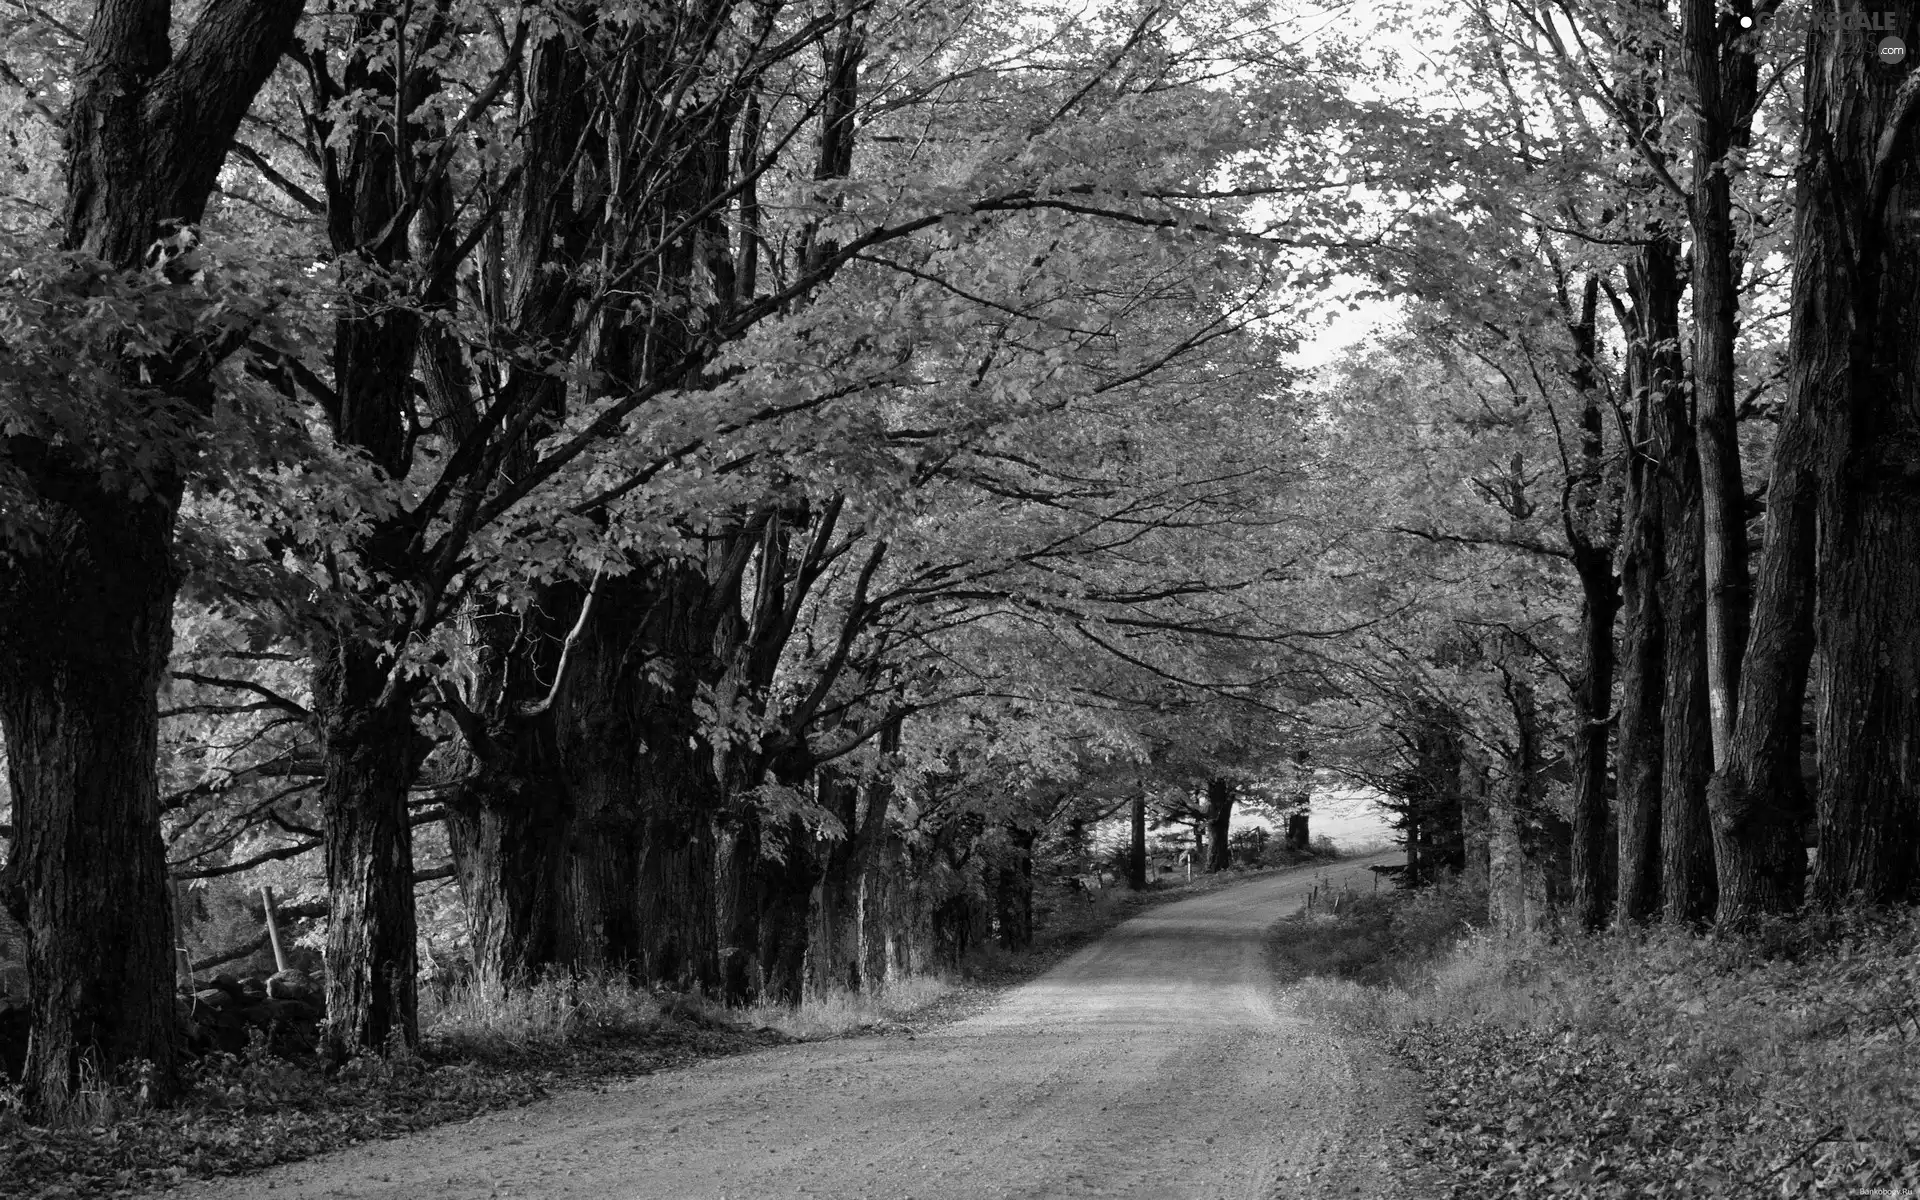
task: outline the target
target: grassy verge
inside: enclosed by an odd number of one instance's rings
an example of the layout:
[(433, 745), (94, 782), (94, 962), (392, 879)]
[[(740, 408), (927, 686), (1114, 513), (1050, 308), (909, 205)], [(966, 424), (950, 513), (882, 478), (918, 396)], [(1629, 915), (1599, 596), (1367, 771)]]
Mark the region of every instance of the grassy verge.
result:
[(1913, 911), (1777, 922), (1740, 938), (1661, 930), (1590, 937), (1494, 937), (1470, 928), (1484, 911), (1484, 896), (1457, 881), (1421, 895), (1368, 898), (1339, 917), (1295, 918), (1276, 930), (1273, 952), (1305, 1007), (1384, 1041), (1425, 1078), (1430, 1131), (1416, 1152), (1450, 1178), (1452, 1196), (1700, 1197), (1704, 1196), (1920, 1196), (1920, 916)]

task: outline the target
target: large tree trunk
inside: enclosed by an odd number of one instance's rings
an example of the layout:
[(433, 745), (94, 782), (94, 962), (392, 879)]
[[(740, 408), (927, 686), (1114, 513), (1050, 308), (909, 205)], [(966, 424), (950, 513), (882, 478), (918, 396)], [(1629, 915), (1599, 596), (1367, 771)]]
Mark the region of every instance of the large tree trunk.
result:
[(525, 612), (477, 607), (467, 616), (465, 636), (477, 659), (474, 681), (465, 696), (450, 683), (442, 686), (442, 700), (458, 722), (468, 750), (461, 765), (467, 776), (446, 803), (446, 824), (456, 877), (466, 907), (476, 974), (487, 986), (503, 989), (534, 980), (551, 966), (580, 967), (568, 958), (569, 892), (573, 805), (561, 759), (554, 704), (577, 660), (574, 631), (591, 612), (592, 594), (572, 584), (547, 588)]
[[(1816, 28), (1810, 33), (1796, 261), (1792, 377), (1807, 406), (1821, 414), (1821, 469), (1818, 474), (1815, 633), (1817, 643), (1818, 853), (1812, 890), (1819, 903), (1908, 903), (1920, 897), (1920, 590), (1920, 329), (1920, 238), (1912, 219), (1920, 200), (1920, 155), (1915, 148), (1916, 97), (1910, 71), (1886, 69), (1859, 48), (1859, 36)], [(1911, 2), (1889, 5), (1898, 29), (1912, 29), (1916, 8)]]
[[(760, 942), (760, 882), (762, 847), (761, 817), (750, 797), (735, 796), (729, 803), (729, 810), (717, 820), (715, 834), (715, 900), (719, 986), (724, 1003), (740, 1007), (751, 1003), (760, 995), (763, 973), (757, 956)], [(813, 936), (814, 945), (832, 944), (831, 936), (825, 934)], [(832, 907), (830, 897), (819, 902), (823, 912)]]
[[(341, 627), (326, 633), (313, 688), (323, 739), (327, 874), (331, 908), (326, 947), (329, 1054), (336, 1059), (418, 1043), (411, 833), (405, 801), (420, 757), (410, 709), (416, 685), (396, 675), (393, 655), (377, 646), (380, 633)], [(334, 400), (328, 412), (337, 442), (365, 454), (385, 481), (403, 480), (410, 469), (407, 432), (421, 323), (409, 286), (406, 210), (418, 165), (400, 155), (405, 138), (395, 114), (416, 112), (438, 84), (430, 68), (396, 76), (398, 57), (381, 54), (381, 38), (392, 39), (402, 19), (393, 4), (382, 4), (360, 13), (339, 83), (329, 77), (318, 57), (309, 60), (317, 125), (327, 135), (323, 154), (327, 231), (345, 287), (336, 307), (333, 344)], [(410, 572), (404, 549), (413, 533), (402, 515), (378, 524), (357, 548), (375, 594)], [(349, 97), (361, 100), (337, 130), (329, 128), (335, 110)]]
[(1660, 800), (1663, 760), (1663, 704), (1665, 665), (1665, 623), (1659, 600), (1659, 583), (1664, 555), (1662, 497), (1649, 444), (1648, 389), (1636, 388), (1635, 445), (1629, 489), (1621, 580), (1622, 612), (1621, 692), (1616, 757), (1617, 854), (1615, 920), (1641, 923), (1657, 915), (1660, 905)]
[(637, 921), (635, 883), (640, 861), (643, 822), (638, 791), (636, 758), (648, 748), (636, 692), (640, 684), (619, 666), (634, 635), (634, 607), (643, 603), (639, 582), (630, 576), (606, 581), (576, 652), (579, 656), (555, 705), (556, 736), (566, 787), (574, 807), (566, 881), (568, 922), (562, 933), (562, 959), (584, 970), (638, 973), (641, 937)]
[(1609, 822), (1609, 784), (1608, 755), (1614, 669), (1614, 625), (1620, 597), (1608, 548), (1589, 544), (1575, 549), (1575, 565), (1584, 590), (1580, 624), (1584, 666), (1573, 681), (1577, 725), (1572, 737), (1574, 786), (1573, 807), (1572, 884), (1575, 919), (1589, 931), (1604, 926), (1612, 893), (1610, 873), (1613, 862)]
[(473, 775), (447, 803), (446, 824), (458, 883), (467, 911), (476, 974), (488, 985), (503, 988), (533, 980), (552, 965), (579, 966), (563, 959), (564, 931), (568, 926), (566, 886), (572, 811), (549, 714), (512, 720), (492, 733), (487, 760), (475, 762)]
[(1222, 778), (1209, 778), (1206, 783), (1207, 807), (1206, 813), (1207, 847), (1206, 871), (1213, 872), (1229, 869), (1232, 865), (1230, 839), (1231, 818), (1235, 792), (1231, 782)]
[(1699, 105), (1692, 146), (1693, 306), (1696, 434), (1701, 473), (1702, 558), (1705, 595), (1706, 668), (1713, 767), (1722, 766), (1730, 755), (1737, 712), (1740, 667), (1748, 635), (1750, 584), (1737, 418), (1735, 362), (1739, 270), (1733, 228), (1732, 174), (1739, 169), (1737, 152), (1749, 144), (1758, 70), (1752, 51), (1757, 40), (1725, 19), (1715, 0), (1683, 0), (1682, 34), (1687, 66)]
[(32, 1047), (24, 1075), (32, 1108), (51, 1119), (66, 1116), (84, 1071), (112, 1080), (141, 1060), (153, 1064), (152, 1082), (160, 1099), (171, 1093), (176, 1067), (172, 992), (171, 907), (159, 821), (156, 763), (158, 720), (155, 697), (168, 660), (175, 578), (169, 553), (176, 498), (102, 498), (99, 504), (60, 508), (38, 553), (16, 557), (0, 604), (0, 720), (5, 723), (14, 829), (0, 896), (26, 936)]
[[(1678, 346), (1680, 292), (1678, 241), (1657, 224), (1649, 226), (1649, 241), (1635, 254), (1628, 280), (1632, 301), (1629, 369), (1634, 408), (1626, 522), (1621, 571), (1623, 614), (1620, 709), (1616, 765), (1618, 846), (1616, 918), (1625, 921), (1646, 921), (1661, 912), (1663, 849), (1660, 838), (1666, 752), (1664, 737), (1669, 633), (1664, 603), (1668, 528), (1679, 518), (1668, 508), (1677, 500), (1673, 474), (1685, 456), (1673, 446), (1683, 382)], [(1649, 82), (1642, 101), (1649, 121), (1658, 119), (1658, 94)]]
[(379, 648), (346, 634), (327, 647), (315, 673), (314, 700), (324, 739), (322, 797), (326, 822), (324, 844), (330, 908), (325, 954), (328, 1053), (337, 1061), (362, 1051), (383, 1052), (397, 1044), (412, 1048), (418, 1042), (416, 933), (411, 828), (406, 798), (419, 761), (420, 739), (412, 722), (410, 692), (404, 687), (388, 690), (389, 661)]
[[(1805, 696), (1813, 649), (1816, 413), (1809, 392), (1821, 373), (1817, 367), (1796, 366), (1790, 406), (1777, 441), (1767, 496), (1767, 522), (1759, 565), (1750, 641), (1742, 673), (1739, 716), (1730, 760), (1710, 781), (1709, 804), (1718, 889), (1717, 919), (1724, 924), (1740, 924), (1759, 914), (1793, 911), (1801, 903), (1807, 870), (1800, 826), (1809, 807), (1800, 763)], [(1819, 302), (1795, 286), (1796, 331), (1809, 325), (1802, 308)], [(1795, 274), (1820, 269), (1803, 255)]]
[(1660, 807), (1661, 894), (1663, 919), (1691, 922), (1712, 916), (1715, 891), (1713, 850), (1707, 820), (1707, 785), (1713, 762), (1709, 713), (1707, 602), (1704, 577), (1701, 483), (1693, 437), (1681, 398), (1671, 394), (1655, 413), (1655, 443), (1663, 455), (1666, 562), (1660, 591), (1666, 631), (1662, 745), (1664, 750)]
[(845, 836), (820, 845), (816, 851), (819, 875), (815, 898), (815, 927), (807, 963), (807, 989), (820, 994), (861, 990), (862, 957), (859, 942), (860, 910), (859, 904), (861, 823), (858, 819), (859, 788), (829, 767), (817, 772), (817, 802), (840, 822)]
[(699, 683), (712, 680), (712, 624), (705, 580), (692, 565), (662, 565), (603, 580), (556, 708), (559, 745), (577, 822), (571, 904), (576, 951), (585, 963), (626, 967), (641, 981), (685, 988), (710, 988), (719, 982), (715, 895), (714, 827), (722, 792), (694, 705)]
[[(807, 987), (811, 905), (816, 885), (823, 880), (812, 835), (796, 815), (768, 834), (779, 839), (776, 856), (763, 858), (758, 870), (758, 941), (756, 957), (762, 981), (761, 998), (790, 1006), (799, 1004)], [(838, 957), (841, 970), (853, 960), (849, 948), (843, 946)]]
[(1576, 725), (1572, 735), (1573, 793), (1571, 872), (1574, 918), (1590, 931), (1604, 926), (1612, 893), (1613, 844), (1609, 824), (1610, 801), (1608, 753), (1611, 737), (1615, 665), (1614, 630), (1620, 606), (1620, 584), (1612, 566), (1620, 519), (1611, 492), (1604, 436), (1605, 422), (1596, 366), (1599, 276), (1588, 274), (1578, 310), (1565, 313), (1576, 358), (1569, 377), (1581, 402), (1576, 465), (1562, 499), (1562, 519), (1581, 593), (1579, 666), (1570, 683)]
[[(71, 446), (15, 431), (0, 446), (44, 528), (11, 548), (9, 570), (0, 585), (0, 720), (5, 726), (16, 831), (0, 894), (27, 934), (33, 1049), (24, 1080), (32, 1109), (59, 1118), (76, 1092), (82, 1061), (109, 1078), (144, 1060), (149, 1098), (165, 1101), (176, 1088), (176, 1054), (171, 996), (170, 913), (157, 801), (157, 694), (171, 646), (171, 609), (178, 576), (170, 553), (174, 522), (191, 462), (173, 462), (176, 447), (164, 436), (140, 450), (157, 458), (137, 496)], [(95, 6), (69, 102), (62, 246), (120, 270), (143, 268), (157, 240), (200, 221), (236, 128), (291, 37), (300, 0), (209, 0), (184, 36), (175, 35), (170, 0), (103, 0)], [(126, 386), (147, 391), (162, 428), (177, 428), (180, 411), (205, 412), (213, 401), (207, 372), (228, 348), (195, 343), (152, 352), (130, 351), (117, 373)]]

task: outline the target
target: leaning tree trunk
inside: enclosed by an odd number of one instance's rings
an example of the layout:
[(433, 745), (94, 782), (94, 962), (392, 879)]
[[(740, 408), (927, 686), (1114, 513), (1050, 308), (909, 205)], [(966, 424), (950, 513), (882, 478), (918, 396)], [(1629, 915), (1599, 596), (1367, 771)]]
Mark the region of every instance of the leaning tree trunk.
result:
[[(1908, 903), (1920, 897), (1920, 593), (1920, 337), (1920, 235), (1912, 221), (1920, 200), (1920, 154), (1915, 150), (1916, 84), (1909, 72), (1887, 70), (1858, 48), (1859, 37), (1815, 27), (1810, 34), (1797, 244), (1795, 325), (1790, 345), (1794, 380), (1822, 417), (1824, 440), (1818, 476), (1815, 635), (1818, 646), (1818, 854), (1812, 890), (1819, 903)], [(1912, 29), (1917, 6), (1909, 2), (1888, 5), (1898, 29)]]
[(1228, 869), (1232, 866), (1231, 856), (1230, 833), (1232, 809), (1235, 797), (1232, 782), (1218, 777), (1206, 781), (1207, 806), (1206, 813), (1207, 847), (1206, 868), (1210, 873)]
[[(176, 1048), (171, 996), (170, 911), (157, 801), (157, 694), (171, 646), (171, 609), (178, 578), (170, 544), (189, 462), (177, 462), (165, 436), (138, 449), (157, 459), (137, 496), (73, 447), (14, 429), (0, 449), (24, 496), (13, 503), (44, 522), (31, 541), (16, 542), (0, 590), (0, 721), (5, 727), (16, 832), (0, 895), (27, 933), (32, 1049), (24, 1081), (32, 1110), (62, 1117), (86, 1063), (107, 1077), (145, 1061), (148, 1096), (164, 1102), (176, 1089)], [(284, 50), (303, 5), (297, 0), (209, 0), (184, 36), (173, 30), (170, 0), (103, 0), (94, 7), (67, 107), (63, 249), (92, 257), (113, 270), (143, 269), (157, 240), (199, 224), (238, 125)], [(214, 399), (207, 373), (229, 347), (191, 343), (152, 351), (132, 350), (108, 373), (133, 390), (128, 416), (152, 409), (162, 428), (177, 429), (181, 413), (206, 412)]]

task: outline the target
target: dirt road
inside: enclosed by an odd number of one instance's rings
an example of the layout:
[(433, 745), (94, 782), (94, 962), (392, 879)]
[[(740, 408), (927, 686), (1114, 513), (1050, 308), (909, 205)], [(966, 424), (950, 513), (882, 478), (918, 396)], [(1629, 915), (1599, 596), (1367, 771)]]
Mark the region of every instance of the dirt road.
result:
[(1370, 1053), (1293, 1014), (1271, 986), (1260, 935), (1275, 919), (1297, 910), (1316, 877), (1353, 878), (1370, 888), (1363, 863), (1283, 874), (1148, 910), (976, 1017), (923, 1033), (800, 1044), (701, 1064), (387, 1143), (364, 1146), (267, 1173), (174, 1192), (194, 1200), (289, 1197), (401, 1200), (555, 1197), (667, 1200), (758, 1200), (791, 1197), (957, 1200), (994, 1197), (1286, 1198), (1399, 1196), (1380, 1148), (1412, 1110), (1400, 1077)]

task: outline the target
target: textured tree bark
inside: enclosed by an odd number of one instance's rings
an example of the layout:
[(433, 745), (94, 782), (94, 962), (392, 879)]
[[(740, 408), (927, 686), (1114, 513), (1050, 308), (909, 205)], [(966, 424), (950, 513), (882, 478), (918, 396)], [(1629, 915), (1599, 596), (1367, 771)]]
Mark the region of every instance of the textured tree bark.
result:
[[(776, 858), (763, 858), (758, 871), (759, 912), (757, 958), (763, 981), (760, 994), (764, 999), (792, 1006), (799, 1004), (807, 987), (811, 905), (816, 887), (823, 880), (812, 835), (797, 817), (791, 817), (768, 835), (780, 839), (781, 851)], [(837, 946), (837, 969), (844, 973), (856, 959), (852, 946)], [(840, 928), (849, 933), (846, 922)]]
[(706, 989), (719, 983), (715, 894), (714, 822), (721, 809), (721, 788), (693, 702), (700, 682), (714, 680), (712, 607), (705, 579), (696, 566), (642, 568), (604, 582), (575, 651), (579, 657), (556, 704), (558, 746), (576, 813), (571, 908), (574, 951), (584, 963), (627, 968), (641, 982)]
[(1662, 598), (1667, 555), (1666, 530), (1675, 517), (1667, 511), (1674, 490), (1670, 469), (1679, 462), (1672, 445), (1673, 412), (1683, 386), (1679, 349), (1679, 244), (1656, 227), (1650, 240), (1636, 252), (1627, 277), (1632, 302), (1629, 370), (1634, 412), (1621, 573), (1622, 603), (1621, 695), (1616, 756), (1618, 854), (1616, 920), (1645, 921), (1661, 912), (1662, 845), (1661, 838), (1668, 629)]
[[(1751, 637), (1743, 668), (1739, 717), (1729, 762), (1710, 780), (1709, 802), (1718, 891), (1717, 921), (1736, 926), (1760, 914), (1792, 911), (1801, 904), (1807, 869), (1800, 828), (1809, 806), (1800, 765), (1804, 703), (1813, 650), (1816, 414), (1810, 410), (1801, 371), (1797, 368), (1789, 409), (1778, 436), (1767, 496), (1767, 521), (1758, 571)], [(1800, 305), (1815, 302), (1796, 287), (1796, 329), (1805, 327)], [(1810, 268), (1802, 257), (1795, 272)]]
[(1206, 870), (1212, 872), (1229, 869), (1231, 865), (1230, 831), (1234, 792), (1232, 782), (1222, 778), (1209, 778), (1206, 783), (1207, 807), (1206, 815), (1207, 843)]
[[(165, 1102), (177, 1087), (170, 965), (154, 957), (170, 944), (170, 913), (157, 801), (157, 696), (171, 645), (171, 605), (179, 577), (171, 554), (174, 523), (190, 463), (158, 462), (140, 496), (125, 491), (70, 448), (15, 434), (0, 444), (44, 525), (34, 543), (15, 546), (0, 591), (0, 711), (7, 742), (16, 834), (0, 894), (27, 934), (33, 1050), (24, 1079), (30, 1109), (46, 1118), (64, 1118), (84, 1061), (108, 1078), (146, 1062), (148, 1097)], [(62, 246), (121, 270), (145, 266), (156, 241), (200, 221), (237, 127), (290, 38), (302, 6), (297, 0), (212, 0), (177, 40), (168, 0), (103, 0), (94, 7), (69, 102)], [(212, 398), (206, 372), (229, 348), (191, 343), (122, 362), (121, 377), (165, 403), (204, 413)]]
[(1702, 560), (1705, 595), (1706, 668), (1713, 763), (1717, 768), (1730, 754), (1736, 717), (1740, 667), (1748, 635), (1750, 582), (1737, 419), (1735, 358), (1739, 269), (1733, 230), (1732, 173), (1738, 169), (1737, 156), (1751, 141), (1751, 115), (1758, 82), (1755, 41), (1711, 0), (1683, 0), (1682, 35), (1688, 71), (1699, 98), (1699, 117), (1692, 143), (1693, 308), (1695, 341), (1695, 422), (1701, 477)]
[(1576, 464), (1562, 501), (1562, 518), (1581, 595), (1579, 667), (1570, 683), (1576, 723), (1572, 736), (1573, 790), (1571, 876), (1575, 919), (1589, 931), (1603, 927), (1612, 895), (1613, 842), (1609, 819), (1611, 805), (1609, 761), (1615, 667), (1614, 631), (1620, 606), (1620, 584), (1612, 565), (1618, 534), (1618, 513), (1611, 501), (1604, 434), (1605, 422), (1596, 368), (1598, 275), (1588, 274), (1577, 311), (1567, 312), (1569, 334), (1576, 356), (1569, 378), (1581, 403)]
[(1614, 669), (1614, 626), (1618, 603), (1618, 585), (1609, 556), (1596, 551), (1591, 554), (1576, 553), (1576, 568), (1584, 584), (1580, 628), (1585, 666), (1574, 681), (1579, 725), (1572, 737), (1574, 789), (1572, 863), (1573, 907), (1581, 926), (1591, 930), (1605, 926), (1612, 894), (1613, 834), (1609, 820), (1610, 798), (1608, 753)]
[[(1816, 506), (1815, 605), (1819, 848), (1812, 889), (1815, 900), (1829, 908), (1851, 902), (1906, 903), (1920, 897), (1920, 643), (1920, 338), (1920, 238), (1912, 219), (1920, 198), (1920, 159), (1914, 133), (1920, 90), (1910, 70), (1888, 70), (1858, 48), (1859, 37), (1817, 28), (1810, 32), (1796, 263), (1792, 376), (1822, 435)], [(1910, 2), (1888, 5), (1898, 29), (1912, 30), (1917, 8)]]
[(1712, 916), (1715, 890), (1713, 849), (1707, 819), (1707, 784), (1713, 768), (1709, 714), (1707, 600), (1705, 591), (1701, 483), (1693, 437), (1681, 399), (1673, 394), (1655, 413), (1655, 442), (1663, 457), (1666, 562), (1659, 590), (1666, 630), (1662, 744), (1664, 749), (1660, 809), (1662, 919), (1673, 921), (1699, 921)]
[[(762, 846), (761, 817), (750, 801), (736, 796), (715, 824), (715, 899), (719, 985), (723, 1002), (735, 1007), (750, 1004), (760, 995), (763, 974), (758, 960), (760, 908), (759, 894)], [(832, 937), (823, 930), (811, 937), (817, 947)], [(819, 901), (822, 914), (832, 904), (828, 897)]]
[(1621, 693), (1616, 761), (1617, 861), (1615, 919), (1621, 922), (1643, 922), (1658, 914), (1660, 903), (1660, 798), (1663, 758), (1662, 704), (1664, 695), (1665, 623), (1657, 595), (1664, 551), (1660, 492), (1649, 457), (1647, 408), (1650, 401), (1644, 389), (1636, 389), (1635, 446), (1628, 500), (1622, 572)]
[(419, 760), (419, 739), (412, 722), (410, 697), (404, 689), (387, 692), (388, 662), (382, 650), (348, 635), (329, 645), (314, 675), (314, 701), (324, 740), (322, 794), (326, 814), (325, 853), (330, 909), (325, 950), (328, 1054), (338, 1062), (360, 1051), (384, 1052), (398, 1044), (410, 1048), (418, 1043), (416, 935), (411, 830), (406, 798)]
[(0, 719), (7, 731), (8, 779), (14, 806), (12, 846), (0, 883), (0, 899), (25, 933), (31, 1017), (30, 1053), (24, 1076), (33, 1110), (50, 1119), (63, 1119), (86, 1070), (116, 1080), (140, 1062), (151, 1063), (152, 1093), (160, 1100), (171, 1094), (176, 1067), (172, 990), (171, 909), (158, 809), (156, 697), (170, 650), (175, 573), (169, 557), (173, 502), (102, 497), (97, 504), (62, 508), (52, 535), (31, 554), (17, 557), (0, 599)]
[(473, 765), (473, 774), (447, 803), (446, 823), (458, 886), (467, 909), (476, 974), (488, 985), (503, 988), (533, 980), (553, 965), (580, 966), (564, 959), (568, 862), (572, 807), (558, 757), (557, 740), (550, 713), (523, 718), (509, 716), (490, 733), (487, 757)]
[[(419, 761), (411, 710), (417, 684), (392, 677), (393, 657), (375, 645), (380, 633), (345, 627), (325, 634), (313, 685), (323, 739), (325, 842), (331, 910), (326, 946), (327, 1050), (336, 1062), (356, 1053), (415, 1046), (418, 1036), (411, 833), (405, 801)], [(410, 255), (404, 212), (416, 165), (401, 158), (404, 135), (393, 114), (414, 111), (437, 84), (429, 72), (398, 78), (378, 47), (404, 25), (394, 5), (383, 4), (358, 15), (355, 42), (337, 84), (317, 57), (308, 59), (316, 111), (324, 111), (347, 95), (373, 100), (352, 110), (344, 129), (328, 131), (322, 155), (328, 236), (346, 286), (335, 321), (333, 342), (334, 402), (328, 413), (338, 442), (365, 453), (383, 478), (397, 481), (408, 473), (406, 432), (421, 325), (403, 268)], [(404, 517), (381, 522), (358, 548), (370, 573), (401, 577), (408, 573)]]

